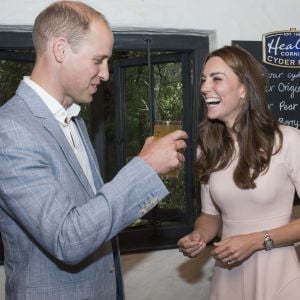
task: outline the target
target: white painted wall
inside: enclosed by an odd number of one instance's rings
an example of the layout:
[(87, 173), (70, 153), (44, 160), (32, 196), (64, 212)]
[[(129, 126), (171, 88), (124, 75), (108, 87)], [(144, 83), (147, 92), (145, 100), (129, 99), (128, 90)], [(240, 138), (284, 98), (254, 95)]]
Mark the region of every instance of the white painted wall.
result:
[[(111, 23), (113, 29), (125, 27), (136, 28), (162, 29), (180, 29), (202, 31), (211, 30), (215, 31), (216, 35), (215, 46), (220, 47), (226, 44), (230, 44), (232, 40), (261, 40), (262, 34), (269, 32), (280, 30), (289, 30), (291, 27), (300, 29), (300, 1), (298, 0), (221, 0), (208, 1), (198, 0), (86, 0), (85, 2), (94, 7), (103, 13)], [(0, 0), (0, 25), (32, 25), (34, 17), (53, 0)]]

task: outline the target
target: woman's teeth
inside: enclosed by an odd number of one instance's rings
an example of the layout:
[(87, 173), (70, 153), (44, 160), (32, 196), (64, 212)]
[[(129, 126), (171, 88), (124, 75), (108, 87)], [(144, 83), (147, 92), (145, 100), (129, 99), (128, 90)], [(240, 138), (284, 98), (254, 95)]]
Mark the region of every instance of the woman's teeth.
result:
[(207, 105), (216, 105), (220, 103), (220, 99), (218, 98), (209, 98), (205, 100)]

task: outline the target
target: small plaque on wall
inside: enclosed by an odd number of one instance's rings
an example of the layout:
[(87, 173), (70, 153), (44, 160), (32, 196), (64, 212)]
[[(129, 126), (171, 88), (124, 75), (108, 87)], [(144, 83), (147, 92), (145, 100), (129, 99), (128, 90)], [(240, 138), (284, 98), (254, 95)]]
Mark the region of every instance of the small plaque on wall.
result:
[(277, 31), (263, 34), (262, 41), (262, 50), (263, 54), (262, 59), (264, 63), (271, 65), (280, 67), (293, 68), (300, 68), (300, 31), (297, 31), (296, 28), (292, 28), (289, 30)]

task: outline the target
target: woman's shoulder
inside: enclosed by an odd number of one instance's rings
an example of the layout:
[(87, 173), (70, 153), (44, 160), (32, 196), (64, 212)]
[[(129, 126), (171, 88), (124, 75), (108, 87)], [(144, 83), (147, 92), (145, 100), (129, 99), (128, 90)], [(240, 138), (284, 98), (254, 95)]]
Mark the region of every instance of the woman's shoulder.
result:
[(294, 127), (293, 127), (286, 125), (280, 125), (279, 128), (282, 133), (283, 137), (283, 144), (286, 145), (294, 144), (295, 145), (299, 145), (300, 147), (300, 130)]
[(287, 138), (300, 137), (300, 130), (294, 127), (286, 125), (280, 125), (279, 128), (283, 135), (283, 137)]

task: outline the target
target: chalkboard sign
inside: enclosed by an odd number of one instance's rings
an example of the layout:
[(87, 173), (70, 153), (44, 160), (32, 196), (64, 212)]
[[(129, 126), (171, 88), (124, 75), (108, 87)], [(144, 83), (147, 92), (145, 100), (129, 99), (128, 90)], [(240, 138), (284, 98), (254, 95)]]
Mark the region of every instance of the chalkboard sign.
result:
[[(270, 109), (281, 123), (300, 129), (300, 68), (294, 68), (278, 67), (263, 63), (262, 56), (262, 42), (258, 41), (232, 41), (232, 45), (238, 45), (246, 50), (250, 53), (267, 68), (269, 75), (269, 86), (267, 89), (267, 94), (268, 104)], [(295, 197), (294, 204), (300, 205), (300, 200), (295, 193)]]
[[(280, 67), (264, 64), (269, 73), (269, 86), (267, 90), (267, 97), (270, 110), (271, 110), (278, 119), (280, 123), (292, 126), (296, 128), (300, 129), (300, 68), (294, 68)], [(258, 61), (262, 62), (262, 42), (258, 41), (232, 41), (232, 45), (238, 45), (252, 54)]]

